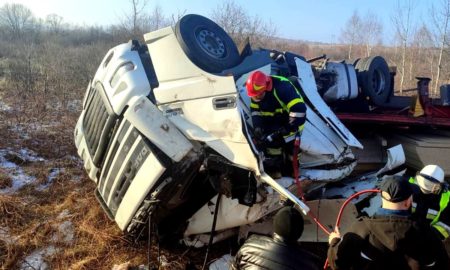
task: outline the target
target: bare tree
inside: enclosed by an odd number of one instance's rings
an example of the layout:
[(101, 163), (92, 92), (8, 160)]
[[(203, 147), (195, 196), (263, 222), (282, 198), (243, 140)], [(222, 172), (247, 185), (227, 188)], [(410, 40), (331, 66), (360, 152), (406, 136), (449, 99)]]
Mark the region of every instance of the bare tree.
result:
[(46, 16), (45, 22), (47, 26), (49, 31), (52, 33), (58, 34), (61, 31), (63, 19), (62, 17), (56, 14), (50, 14)]
[(366, 49), (366, 55), (368, 58), (371, 54), (373, 46), (383, 43), (382, 42), (383, 25), (377, 15), (369, 11), (366, 15), (363, 22), (362, 27), (361, 35)]
[(121, 19), (121, 25), (112, 26), (110, 29), (115, 35), (120, 37), (120, 39), (141, 38), (143, 34), (152, 31), (171, 25), (171, 22), (169, 18), (165, 16), (161, 7), (162, 6), (156, 5), (150, 12), (147, 8), (148, 0), (129, 0), (131, 7), (130, 11)]
[(34, 19), (31, 10), (24, 6), (20, 4), (4, 4), (0, 9), (0, 26), (3, 26), (9, 33), (11, 37), (16, 39), (24, 36), (24, 32), (32, 28)]
[(143, 33), (143, 26), (145, 19), (145, 15), (144, 11), (147, 4), (148, 0), (129, 0), (130, 6), (131, 4), (131, 9), (128, 13), (124, 14), (124, 17), (121, 22), (121, 27), (124, 32), (129, 34), (127, 38), (134, 37), (140, 37)]
[(166, 17), (164, 15), (161, 6), (157, 5), (156, 5), (150, 14), (145, 16), (144, 21), (144, 31), (147, 32), (153, 31), (170, 25), (170, 20)]
[(439, 49), (437, 67), (435, 82), (434, 89), (434, 93), (437, 94), (441, 74), (443, 67), (443, 58), (444, 52), (448, 47), (448, 31), (450, 15), (450, 0), (442, 0), (440, 6), (437, 8), (432, 7), (431, 11), (431, 15), (433, 20), (434, 26), (436, 33), (436, 39), (439, 45)]
[(176, 14), (172, 14), (171, 17), (171, 26), (175, 26), (178, 21), (186, 14), (187, 10), (183, 10), (185, 11), (178, 11), (178, 13)]
[(410, 51), (410, 70), (409, 72), (410, 76), (410, 80), (413, 80), (413, 75), (415, 74), (422, 73), (426, 76), (430, 76), (433, 81), (434, 77), (435, 50), (434, 39), (433, 35), (429, 29), (425, 24), (422, 24), (415, 33), (413, 37), (412, 43), (412, 47)]
[(269, 42), (276, 32), (276, 28), (270, 21), (266, 21), (258, 17), (252, 17), (247, 13), (245, 9), (231, 0), (227, 0), (215, 8), (212, 13), (212, 19), (224, 29), (234, 40), (238, 47), (242, 48), (248, 39), (255, 46), (267, 46)]
[(349, 48), (348, 49), (348, 59), (351, 59), (352, 57), (354, 46), (360, 44), (362, 32), (363, 30), (363, 24), (361, 19), (356, 9), (350, 18), (346, 23), (344, 29), (341, 30), (341, 33), (340, 38), (341, 42), (348, 44)]
[[(413, 14), (415, 7), (415, 2), (412, 0), (406, 0), (402, 1), (398, 0), (395, 14), (393, 14), (392, 19), (396, 31), (396, 35), (399, 40), (401, 44), (400, 74), (400, 93), (403, 93), (403, 88), (405, 75), (405, 71), (407, 52), (407, 48), (409, 44), (413, 30)], [(402, 6), (402, 2), (404, 2)]]

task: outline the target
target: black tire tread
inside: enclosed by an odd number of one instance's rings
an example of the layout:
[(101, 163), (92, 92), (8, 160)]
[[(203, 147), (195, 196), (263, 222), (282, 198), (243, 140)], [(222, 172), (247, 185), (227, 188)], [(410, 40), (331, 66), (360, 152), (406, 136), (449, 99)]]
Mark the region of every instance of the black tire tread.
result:
[[(238, 50), (234, 42), (231, 38), (219, 25), (205, 17), (194, 14), (189, 14), (182, 17), (175, 25), (175, 34), (179, 43), (183, 50), (190, 60), (200, 68), (208, 72), (218, 73), (226, 69), (232, 68), (240, 62), (240, 58)], [(195, 36), (195, 31), (200, 28), (205, 28), (219, 36), (225, 46), (226, 52), (226, 56), (222, 58), (216, 58), (206, 53), (197, 42)]]

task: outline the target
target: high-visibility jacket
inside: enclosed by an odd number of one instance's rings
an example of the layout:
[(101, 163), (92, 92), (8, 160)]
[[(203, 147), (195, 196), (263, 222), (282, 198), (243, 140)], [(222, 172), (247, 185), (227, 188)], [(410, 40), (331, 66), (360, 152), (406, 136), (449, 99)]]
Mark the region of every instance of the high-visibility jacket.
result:
[(284, 136), (286, 142), (293, 140), (297, 132), (301, 133), (304, 127), (306, 116), (306, 107), (299, 91), (287, 78), (279, 76), (272, 76), (273, 86), (272, 91), (266, 91), (263, 99), (258, 102), (251, 100), (250, 106), (253, 125), (254, 128), (260, 128), (263, 133), (267, 135), (279, 130), (283, 127), (288, 131)]
[[(428, 220), (431, 226), (435, 228), (441, 234), (444, 239), (450, 236), (450, 207), (447, 207), (449, 203), (450, 199), (450, 191), (444, 191), (439, 194), (424, 194), (421, 192), (414, 195), (413, 201), (413, 212), (415, 217), (420, 220)], [(416, 179), (412, 176), (409, 180), (410, 183), (417, 185)]]

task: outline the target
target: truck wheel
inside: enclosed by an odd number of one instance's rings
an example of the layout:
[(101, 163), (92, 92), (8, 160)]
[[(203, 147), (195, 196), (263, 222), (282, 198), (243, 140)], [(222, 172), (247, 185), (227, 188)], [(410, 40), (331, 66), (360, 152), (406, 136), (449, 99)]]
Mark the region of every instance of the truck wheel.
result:
[(380, 56), (374, 56), (366, 59), (362, 59), (357, 63), (358, 71), (358, 76), (359, 84), (361, 88), (363, 93), (371, 99), (373, 103), (380, 106), (384, 104), (387, 100), (391, 92), (390, 88), (391, 84), (390, 80), (391, 80), (388, 66), (384, 58)]
[(238, 50), (235, 44), (228, 34), (219, 26), (214, 22), (202, 16), (193, 14), (189, 14), (181, 18), (177, 23), (175, 27), (175, 33), (178, 41), (185, 53), (192, 62), (202, 69), (208, 72), (217, 73), (230, 68), (236, 65), (240, 62), (240, 58)]

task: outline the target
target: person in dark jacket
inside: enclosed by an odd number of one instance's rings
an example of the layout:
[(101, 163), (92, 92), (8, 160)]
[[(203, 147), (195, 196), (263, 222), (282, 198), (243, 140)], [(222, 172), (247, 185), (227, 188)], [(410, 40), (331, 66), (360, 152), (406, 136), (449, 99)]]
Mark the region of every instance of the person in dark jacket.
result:
[(277, 270), (290, 269), (319, 270), (319, 261), (318, 257), (304, 250), (297, 241), (302, 234), (304, 222), (300, 212), (290, 206), (281, 209), (274, 217), (273, 226), (274, 232), (272, 237), (257, 235), (251, 235), (237, 253), (232, 265), (232, 269), (270, 269)]
[(392, 269), (449, 269), (445, 251), (441, 241), (431, 230), (431, 226), (425, 226), (412, 220), (411, 213), (413, 186), (409, 183), (407, 178), (400, 176), (388, 176), (381, 183), (382, 208), (372, 217), (363, 217), (356, 221), (349, 230), (341, 237), (340, 232), (333, 232), (329, 238), (328, 260), (332, 269), (381, 269), (385, 270)]
[[(246, 83), (247, 94), (251, 98), (250, 107), (255, 136), (265, 155), (266, 159), (264, 165), (267, 172), (274, 178), (280, 178), (283, 165), (283, 154), (291, 154), (294, 147), (294, 140), (297, 135), (299, 139), (303, 130), (306, 117), (306, 107), (298, 89), (287, 78), (280, 76), (269, 76), (260, 71), (255, 71), (249, 77)], [(293, 165), (285, 166), (289, 170)]]

